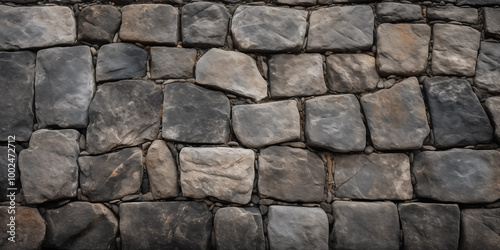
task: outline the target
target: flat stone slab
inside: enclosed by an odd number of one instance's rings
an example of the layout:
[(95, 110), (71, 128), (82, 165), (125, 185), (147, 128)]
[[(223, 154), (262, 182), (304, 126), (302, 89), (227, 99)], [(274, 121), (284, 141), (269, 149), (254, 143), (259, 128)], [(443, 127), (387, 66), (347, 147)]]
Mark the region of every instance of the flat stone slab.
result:
[(417, 149), (421, 147), (430, 130), (427, 119), (424, 101), (422, 95), (419, 84), (417, 79), (413, 77), (395, 84), (392, 88), (388, 89), (380, 90), (374, 93), (363, 95), (361, 98), (361, 104), (363, 108), (374, 147), (381, 150), (392, 150)]
[(366, 130), (361, 112), (361, 108), (358, 99), (352, 94), (336, 95), (323, 96), (310, 99), (305, 102), (305, 137), (309, 146), (325, 148), (332, 151), (339, 152), (362, 151), (366, 146)]
[(166, 142), (162, 140), (155, 140), (150, 146), (147, 152), (145, 163), (152, 195), (154, 199), (163, 199), (177, 197), (179, 194), (180, 190), (178, 182), (178, 173), (176, 161), (167, 146)]
[(218, 210), (214, 218), (214, 226), (217, 249), (224, 250), (229, 250), (238, 249), (244, 246), (246, 248), (264, 250), (265, 248), (265, 239), (264, 235), (262, 217), (258, 209), (253, 210), (235, 207), (225, 207)]
[(377, 16), (381, 22), (411, 22), (421, 20), (423, 19), (422, 14), (422, 9), (419, 5), (409, 4), (403, 4), (395, 2), (384, 2), (376, 4), (376, 10)]
[(478, 10), (474, 8), (464, 8), (453, 6), (439, 6), (435, 7), (428, 7), (426, 14), (427, 19), (431, 21), (445, 21), (449, 22), (452, 21), (456, 21), (465, 23), (470, 24), (477, 24), (479, 20), (478, 14)]
[(460, 249), (471, 249), (475, 248), (482, 249), (496, 249), (500, 244), (500, 236), (498, 233), (500, 230), (500, 208), (493, 209), (465, 209), (461, 211), (461, 234)]
[(332, 51), (346, 51), (367, 50), (371, 48), (373, 44), (374, 14), (370, 6), (348, 6), (338, 7), (338, 6), (311, 11), (310, 22), (308, 34), (307, 51), (313, 52)]
[[(60, 6), (49, 6), (11, 7), (2, 5), (0, 8), (0, 22), (2, 25), (0, 28), (0, 50), (12, 50), (47, 47), (62, 45), (67, 45), (74, 44), (76, 40), (76, 23), (73, 12), (70, 7)], [(22, 30), (25, 32), (18, 32)]]
[(291, 5), (297, 6), (295, 5), (306, 6), (311, 6), (316, 5), (317, 0), (276, 0), (277, 3)]
[(207, 2), (193, 2), (182, 6), (182, 17), (181, 21), (182, 27), (182, 38), (183, 46), (194, 47), (221, 47), (225, 45), (228, 29), (230, 16), (228, 11), (223, 4)]
[(151, 47), (150, 51), (151, 57), (151, 78), (154, 79), (164, 78), (168, 79), (172, 78), (177, 79), (185, 79), (194, 77), (194, 67), (196, 63), (197, 53), (198, 52), (194, 49), (174, 48), (168, 47)]
[(440, 148), (457, 147), (491, 142), (493, 135), (493, 129), (487, 115), (467, 80), (451, 78), (436, 77), (426, 79), (424, 83), (427, 101), (429, 106), (433, 129), (434, 137), (434, 146)]
[(500, 97), (490, 97), (485, 101), (485, 105), (495, 126), (495, 133), (496, 139), (500, 141)]
[(108, 83), (99, 86), (89, 109), (89, 124), (86, 137), (87, 141), (86, 148), (89, 153), (93, 154), (97, 154), (106, 152), (116, 148), (131, 146), (135, 146), (156, 138), (160, 127), (160, 113), (162, 109), (162, 93), (161, 86), (157, 85), (150, 81), (136, 80), (126, 80), (118, 82)]
[(332, 54), (326, 58), (326, 68), (327, 84), (329, 89), (335, 92), (346, 93), (359, 93), (374, 90), (376, 87), (379, 80), (379, 76), (375, 64), (375, 58), (371, 56), (362, 54)]
[(251, 150), (247, 149), (218, 147), (212, 148), (200, 148), (186, 147), (181, 150), (180, 155), (180, 179), (182, 191), (185, 197), (200, 198), (211, 196), (221, 200), (242, 204), (250, 202), (255, 174), (254, 169), (255, 153)]
[(328, 233), (329, 229), (328, 220), (325, 212), (321, 208), (281, 206), (270, 206), (268, 214), (269, 221), (267, 226), (269, 243), (271, 249), (328, 249)]
[(188, 143), (221, 144), (229, 142), (230, 124), (230, 117), (231, 109), (229, 100), (225, 94), (219, 91), (209, 90), (189, 82), (176, 82), (165, 85), (164, 90), (162, 134), (164, 139)]
[(224, 90), (235, 94), (254, 99), (255, 101), (259, 101), (267, 97), (267, 83), (258, 70), (255, 60), (249, 56), (240, 52), (223, 50), (214, 48), (205, 53), (198, 61), (196, 65), (196, 82), (200, 84)]
[(95, 5), (84, 8), (78, 16), (78, 40), (88, 41), (88, 42), (101, 44), (104, 43), (111, 43), (120, 26), (121, 20), (121, 12), (117, 7), (110, 5)]
[(479, 88), (487, 91), (494, 94), (500, 94), (500, 82), (497, 80), (500, 79), (500, 43), (486, 42), (481, 42), (481, 46), (477, 60), (475, 77), (474, 78), (474, 85)]
[(122, 203), (120, 206), (120, 231), (122, 243), (122, 249), (127, 250), (166, 249), (175, 246), (179, 249), (209, 249), (213, 217), (205, 203), (191, 202), (136, 202), (132, 203)]
[[(0, 206), (0, 220), (5, 223), (0, 224), (0, 228), (5, 236), (0, 238), (0, 248), (7, 250), (30, 249), (40, 249), (45, 237), (46, 231), (45, 221), (41, 216), (37, 208), (34, 208), (16, 205), (14, 210), (8, 206)], [(15, 216), (15, 224), (14, 226), (15, 230), (11, 230), (11, 222), (10, 217)], [(8, 240), (12, 236), (9, 230), (15, 233), (14, 242)], [(8, 211), (15, 211), (15, 214), (11, 212)]]
[(303, 44), (307, 30), (307, 11), (285, 8), (262, 6), (239, 6), (234, 13), (232, 20), (231, 31), (235, 45), (240, 51), (251, 52), (286, 52), (284, 51), (299, 52)]
[(107, 81), (111, 81), (124, 79), (137, 77), (140, 78), (146, 76), (146, 67), (147, 53), (140, 48), (132, 44), (126, 43), (115, 43), (111, 44), (108, 44), (101, 47), (97, 58), (96, 73), (96, 81), (100, 82)]
[(498, 163), (500, 160), (500, 152), (491, 150), (482, 150), (452, 149), (445, 151), (426, 151), (416, 155), (412, 168), (412, 173), (416, 179), (416, 183), (414, 189), (417, 196), (421, 198), (428, 198), (440, 201), (448, 202), (469, 203), (486, 203), (493, 202), (500, 199), (500, 170)]
[(233, 106), (232, 111), (232, 124), (234, 133), (240, 142), (247, 147), (256, 148), (289, 141), (300, 140), (300, 115), (297, 106), (297, 102), (293, 100), (282, 101), (262, 104), (241, 105)]
[[(485, 36), (493, 38), (500, 39), (500, 9), (496, 8), (484, 8), (483, 11), (484, 18)], [(500, 3), (500, 1), (499, 0), (497, 4)]]

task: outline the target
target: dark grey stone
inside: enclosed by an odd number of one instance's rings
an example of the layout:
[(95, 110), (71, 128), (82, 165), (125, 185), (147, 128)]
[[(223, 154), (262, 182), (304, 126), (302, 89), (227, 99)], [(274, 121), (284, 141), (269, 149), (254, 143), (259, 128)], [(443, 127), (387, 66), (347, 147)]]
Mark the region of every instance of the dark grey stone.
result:
[[(10, 201), (12, 192), (16, 194), (19, 193), (20, 183), (20, 174), (18, 164), (18, 156), (14, 148), (5, 146), (0, 146), (0, 155), (4, 157), (0, 157), (0, 201)], [(8, 188), (17, 188), (17, 190), (8, 190)]]
[(99, 44), (112, 42), (114, 37), (120, 26), (121, 20), (121, 12), (117, 7), (110, 5), (94, 5), (85, 8), (81, 11), (78, 17), (78, 39), (81, 40)]
[(457, 5), (463, 5), (480, 6), (494, 5), (498, 5), (500, 4), (500, 0), (457, 0)]
[(183, 46), (194, 47), (221, 47), (225, 45), (226, 38), (228, 30), (230, 14), (223, 4), (207, 2), (193, 2), (182, 6), (182, 38)]
[(481, 46), (477, 60), (475, 77), (474, 78), (474, 85), (479, 88), (487, 91), (494, 94), (500, 94), (500, 81), (497, 79), (500, 79), (500, 43), (486, 42), (481, 42)]
[[(493, 38), (500, 39), (500, 9), (498, 8), (484, 8), (483, 14), (484, 18), (485, 36)], [(500, 4), (500, 1), (498, 1), (498, 4)]]
[(362, 54), (334, 54), (326, 57), (326, 70), (327, 84), (329, 89), (335, 92), (346, 93), (357, 93), (374, 90), (379, 82), (379, 76), (375, 64), (375, 58), (371, 56)]
[(225, 207), (218, 210), (214, 218), (214, 226), (217, 250), (229, 250), (245, 248), (248, 249), (262, 250), (266, 249), (264, 235), (262, 218), (260, 212), (256, 209), (252, 210), (248, 209), (233, 207)]
[[(7, 206), (0, 206), (0, 219), (3, 223), (0, 224), (0, 230), (3, 232), (4, 236), (0, 238), (0, 248), (4, 250), (34, 249), (40, 249), (45, 237), (46, 231), (45, 222), (36, 208), (27, 207), (16, 205), (14, 209)], [(11, 230), (11, 226), (7, 224), (11, 223), (10, 217), (15, 216), (15, 230)], [(12, 235), (9, 231), (13, 231), (15, 234), (14, 242), (8, 240)], [(15, 210), (15, 213), (11, 212)]]
[(132, 44), (124, 43), (115, 43), (111, 44), (108, 44), (101, 47), (97, 58), (96, 73), (96, 81), (100, 82), (118, 80), (137, 77), (144, 77), (146, 74), (146, 67), (147, 53), (140, 48)]
[(318, 0), (276, 0), (276, 3), (291, 5), (311, 6), (316, 5), (317, 1)]
[(478, 14), (478, 10), (474, 8), (463, 8), (454, 6), (444, 6), (428, 7), (426, 14), (428, 20), (433, 21), (456, 21), (465, 23), (470, 24), (477, 24), (479, 20)]
[(498, 141), (500, 141), (500, 96), (498, 97), (491, 97), (489, 98), (485, 101), (485, 105), (490, 115), (492, 121), (495, 126), (495, 135)]
[(385, 2), (376, 4), (377, 16), (381, 22), (411, 22), (421, 20), (423, 19), (422, 14), (422, 9), (419, 5), (409, 4), (405, 4), (394, 2)]
[(493, 250), (497, 249), (500, 244), (500, 208), (496, 208), (494, 209), (465, 209), (461, 211), (461, 232), (460, 249), (478, 249)]
[(176, 161), (169, 149), (165, 141), (161, 140), (155, 140), (150, 146), (147, 152), (145, 163), (147, 170), (151, 192), (154, 199), (161, 199), (177, 197), (180, 190), (178, 180), (178, 173)]
[(170, 78), (185, 79), (194, 77), (194, 68), (196, 61), (197, 55), (197, 51), (193, 49), (175, 48), (165, 47), (153, 47), (150, 49), (151, 57), (151, 78), (154, 79), (165, 78), (169, 79)]

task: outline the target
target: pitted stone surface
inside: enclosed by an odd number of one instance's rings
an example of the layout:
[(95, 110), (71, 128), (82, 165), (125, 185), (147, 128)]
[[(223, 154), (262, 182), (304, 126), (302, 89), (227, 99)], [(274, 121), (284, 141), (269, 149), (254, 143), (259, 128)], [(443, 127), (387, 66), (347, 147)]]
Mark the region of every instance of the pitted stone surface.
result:
[(226, 37), (228, 30), (229, 20), (230, 16), (228, 11), (223, 4), (206, 2), (193, 2), (182, 6), (182, 18), (181, 22), (182, 26), (182, 38), (183, 46), (202, 47), (221, 47), (225, 45)]
[(196, 61), (197, 55), (197, 51), (193, 49), (175, 48), (165, 47), (153, 47), (150, 49), (151, 57), (151, 79), (168, 78), (185, 79), (194, 77), (194, 68)]
[(114, 43), (112, 44), (108, 44), (101, 47), (97, 58), (96, 73), (96, 81), (100, 82), (107, 81), (111, 81), (124, 79), (138, 77), (144, 77), (146, 74), (146, 67), (147, 53), (135, 45), (127, 43)]
[(120, 26), (121, 20), (121, 14), (120, 10), (116, 7), (109, 5), (94, 5), (83, 9), (80, 13), (78, 17), (78, 39), (94, 43), (111, 43), (114, 37)]
[[(0, 206), (0, 220), (4, 222), (0, 224), (0, 229), (6, 235), (0, 238), (0, 248), (6, 250), (31, 249), (40, 249), (46, 233), (46, 227), (45, 222), (36, 208), (20, 206), (16, 205), (15, 209), (12, 209), (7, 206)], [(9, 224), (11, 223), (10, 218), (11, 216), (15, 216), (15, 242), (9, 241), (7, 237), (12, 237), (8, 231), (11, 231)], [(9, 213), (9, 211), (15, 211), (15, 213)]]
[(326, 72), (328, 88), (333, 91), (343, 93), (358, 93), (366, 91), (370, 91), (375, 89), (379, 80), (379, 76), (376, 69), (375, 62), (375, 58), (371, 56), (362, 54), (334, 54), (327, 57), (326, 62)]
[(481, 249), (490, 249), (492, 250), (497, 249), (500, 244), (500, 208), (496, 208), (492, 209), (465, 209), (461, 211), (461, 234), (460, 249), (472, 249), (476, 248)]
[(479, 55), (477, 59), (476, 71), (474, 81), (475, 86), (481, 89), (487, 90), (488, 92), (496, 94), (500, 94), (500, 81), (497, 79), (500, 79), (500, 43), (486, 42), (481, 42), (481, 47), (479, 51)]
[(500, 141), (500, 97), (490, 97), (485, 101), (485, 105), (495, 126), (495, 133), (496, 139)]
[(214, 226), (217, 249), (224, 250), (229, 250), (238, 249), (244, 247), (250, 249), (262, 250), (266, 249), (263, 227), (262, 217), (260, 213), (257, 209), (253, 210), (235, 207), (225, 207), (218, 210), (214, 218)]
[(165, 141), (161, 140), (155, 140), (150, 146), (147, 152), (145, 162), (152, 195), (154, 199), (161, 199), (177, 197), (180, 191), (178, 183), (178, 172), (175, 158), (172, 155)]
[(477, 24), (479, 20), (478, 15), (478, 10), (474, 8), (464, 8), (452, 6), (439, 6), (437, 7), (431, 7), (427, 8), (426, 16), (428, 20), (433, 21), (439, 20), (446, 21), (457, 21), (469, 24)]
[(407, 4), (403, 4), (395, 2), (384, 2), (376, 4), (377, 13), (377, 17), (383, 22), (411, 22), (421, 20), (423, 19), (422, 14), (422, 9), (419, 5)]
[[(483, 13), (484, 17), (485, 33), (487, 37), (491, 37), (493, 38), (500, 39), (500, 9), (496, 8), (484, 8)], [(500, 3), (500, 1), (499, 0), (497, 4)]]

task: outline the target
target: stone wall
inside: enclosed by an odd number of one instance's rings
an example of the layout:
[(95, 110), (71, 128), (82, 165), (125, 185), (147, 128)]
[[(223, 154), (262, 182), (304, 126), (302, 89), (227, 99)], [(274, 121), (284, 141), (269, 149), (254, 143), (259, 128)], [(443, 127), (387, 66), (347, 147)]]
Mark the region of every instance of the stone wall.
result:
[(498, 249), (500, 243), (500, 0), (456, 0), (413, 2), (389, 2), (346, 0), (278, 0), (271, 2), (202, 2), (125, 0), (112, 2), (4, 0), (0, 6), (0, 201), (0, 249), (238, 249)]

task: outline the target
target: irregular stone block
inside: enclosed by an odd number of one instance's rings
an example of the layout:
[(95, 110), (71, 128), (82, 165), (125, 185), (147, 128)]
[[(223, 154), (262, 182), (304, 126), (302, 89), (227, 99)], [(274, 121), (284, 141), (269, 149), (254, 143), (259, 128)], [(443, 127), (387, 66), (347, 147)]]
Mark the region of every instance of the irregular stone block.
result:
[(327, 57), (326, 62), (326, 72), (328, 88), (334, 92), (347, 93), (357, 93), (374, 90), (376, 88), (379, 78), (375, 65), (375, 58), (371, 56), (362, 54), (334, 54)]
[(224, 250), (230, 250), (242, 248), (262, 250), (266, 249), (263, 228), (262, 218), (260, 212), (256, 209), (258, 211), (253, 211), (242, 208), (234, 207), (225, 207), (218, 210), (214, 218), (214, 226), (217, 249)]
[(225, 45), (226, 38), (228, 30), (230, 14), (223, 4), (206, 2), (193, 2), (182, 6), (182, 38), (183, 46), (202, 47), (221, 47)]
[(477, 6), (492, 5), (496, 5), (500, 4), (500, 1), (498, 0), (457, 0), (457, 5), (468, 5)]
[(474, 79), (474, 85), (479, 88), (487, 91), (494, 94), (500, 94), (500, 81), (497, 80), (500, 79), (500, 43), (486, 42), (481, 42), (481, 47), (479, 51), (479, 55), (477, 59), (476, 71)]
[[(484, 18), (485, 36), (493, 38), (500, 39), (500, 9), (496, 8), (484, 8), (483, 13)], [(500, 3), (500, 1), (499, 0), (497, 4)]]
[[(45, 237), (46, 231), (45, 222), (39, 213), (37, 208), (25, 207), (16, 205), (14, 210), (8, 206), (0, 206), (0, 219), (3, 223), (0, 224), (0, 229), (4, 235), (4, 236), (0, 238), (0, 248), (7, 250), (30, 249), (40, 249)], [(15, 224), (11, 230), (10, 224), (12, 223), (10, 219), (11, 215), (15, 217)], [(12, 239), (16, 242), (8, 241), (11, 236), (10, 230), (15, 233), (15, 237)], [(13, 213), (8, 211), (16, 211)]]
[(500, 141), (500, 97), (490, 97), (485, 101), (485, 105), (495, 126), (495, 133), (496, 139)]
[(167, 146), (166, 142), (162, 140), (155, 140), (150, 146), (146, 156), (145, 163), (147, 170), (150, 187), (154, 199), (161, 199), (177, 197), (180, 191), (178, 183), (178, 172), (176, 162)]
[[(16, 153), (14, 148), (6, 146), (0, 146), (0, 155), (4, 156), (0, 158), (0, 201), (11, 201), (12, 193), (13, 191), (15, 194), (19, 193), (20, 185), (20, 174), (18, 164), (18, 156)], [(9, 188), (17, 188), (17, 190), (9, 190)], [(8, 229), (4, 231), (9, 231)]]
[(500, 208), (493, 209), (465, 209), (461, 211), (461, 234), (460, 249), (490, 249), (492, 250), (497, 249), (500, 244), (500, 236), (498, 233), (500, 230)]
[(276, 3), (291, 5), (311, 6), (316, 5), (317, 0), (276, 0)]
[(146, 67), (147, 53), (140, 48), (132, 44), (124, 43), (114, 43), (112, 44), (108, 44), (101, 47), (97, 58), (96, 73), (96, 79), (98, 82), (119, 80), (124, 79), (137, 77), (140, 78), (146, 76)]
[(151, 47), (150, 51), (151, 55), (151, 79), (168, 78), (175, 78), (179, 79), (194, 78), (194, 68), (196, 61), (197, 55), (197, 51), (193, 49), (175, 48), (165, 47)]
[(121, 20), (121, 12), (117, 7), (110, 5), (94, 5), (85, 8), (81, 11), (78, 17), (78, 40), (82, 40), (99, 44), (112, 42), (114, 37), (120, 26)]
[(426, 14), (428, 20), (433, 21), (439, 20), (444, 21), (456, 21), (471, 24), (477, 24), (479, 19), (478, 16), (478, 10), (474, 8), (464, 8), (453, 6), (439, 6), (435, 7), (428, 7)]
[(422, 9), (419, 5), (409, 4), (403, 4), (395, 2), (385, 2), (376, 4), (377, 16), (381, 22), (411, 22), (421, 20), (423, 19), (422, 14)]

